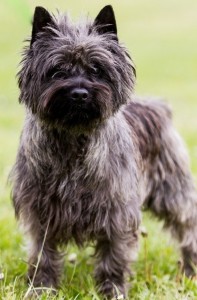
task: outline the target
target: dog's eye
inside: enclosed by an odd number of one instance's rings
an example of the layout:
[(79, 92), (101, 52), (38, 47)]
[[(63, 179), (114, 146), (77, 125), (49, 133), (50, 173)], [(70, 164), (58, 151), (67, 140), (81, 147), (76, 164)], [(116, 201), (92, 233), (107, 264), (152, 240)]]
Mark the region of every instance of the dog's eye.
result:
[(56, 78), (60, 78), (65, 77), (65, 72), (57, 67), (55, 68), (53, 68), (48, 71), (46, 75), (46, 77), (50, 79), (52, 78), (52, 79)]
[(55, 72), (52, 77), (53, 78), (60, 78), (65, 77), (65, 72), (64, 72), (60, 70), (56, 72)]
[(91, 73), (94, 75), (98, 75), (96, 76), (100, 75), (101, 71), (101, 68), (97, 65), (93, 65), (91, 69)]

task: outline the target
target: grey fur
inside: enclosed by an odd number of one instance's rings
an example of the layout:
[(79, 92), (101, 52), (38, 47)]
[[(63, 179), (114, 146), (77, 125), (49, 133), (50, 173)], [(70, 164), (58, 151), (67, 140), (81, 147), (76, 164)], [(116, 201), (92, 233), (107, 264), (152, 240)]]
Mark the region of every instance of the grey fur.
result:
[[(189, 168), (187, 153), (179, 136), (172, 126), (170, 110), (165, 104), (151, 101), (147, 103), (140, 101), (132, 96), (132, 92), (135, 80), (135, 72), (133, 64), (125, 48), (119, 44), (116, 34), (116, 27), (105, 28), (104, 19), (105, 13), (115, 22), (112, 7), (106, 6), (94, 22), (84, 21), (79, 24), (73, 24), (66, 15), (50, 16), (48, 12), (41, 8), (37, 8), (34, 18), (31, 46), (25, 49), (21, 69), (19, 73), (20, 101), (26, 105), (26, 117), (16, 161), (12, 174), (13, 186), (13, 200), (16, 214), (30, 238), (29, 261), (29, 276), (32, 280), (47, 225), (49, 225), (42, 255), (34, 283), (35, 286), (58, 286), (62, 265), (62, 255), (57, 248), (61, 245), (65, 245), (72, 239), (79, 245), (91, 240), (96, 242), (96, 258), (95, 278), (101, 292), (107, 297), (111, 297), (115, 292), (114, 285), (125, 295), (125, 277), (136, 255), (140, 220), (140, 210), (143, 205), (149, 208), (160, 218), (164, 218), (166, 226), (170, 228), (174, 236), (178, 239), (183, 255), (185, 271), (188, 276), (195, 274), (191, 264), (197, 264), (197, 196)], [(70, 101), (70, 90), (76, 87), (88, 90), (87, 103), (74, 106)], [(90, 73), (99, 66), (101, 74)], [(44, 16), (40, 24), (37, 19)]]

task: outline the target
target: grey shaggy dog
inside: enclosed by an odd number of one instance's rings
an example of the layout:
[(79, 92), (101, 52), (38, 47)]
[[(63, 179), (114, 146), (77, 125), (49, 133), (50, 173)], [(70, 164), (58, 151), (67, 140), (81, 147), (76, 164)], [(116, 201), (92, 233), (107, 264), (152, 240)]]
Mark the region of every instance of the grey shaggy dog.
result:
[[(65, 15), (54, 16), (42, 7), (37, 7), (34, 14), (32, 36), (29, 45), (25, 49), (19, 74), (20, 100), (26, 106), (26, 117), (16, 161), (12, 174), (13, 186), (13, 200), (16, 214), (30, 238), (28, 277), (35, 287), (58, 287), (64, 257), (59, 249), (73, 239), (77, 245), (82, 245), (87, 241), (94, 241), (96, 256), (95, 279), (100, 291), (107, 299), (115, 295), (118, 291), (126, 296), (125, 280), (130, 269), (130, 263), (134, 260), (136, 255), (142, 206), (149, 208), (159, 217), (165, 219), (165, 225), (170, 228), (173, 235), (179, 242), (183, 258), (185, 275), (191, 276), (195, 275), (194, 267), (197, 263), (197, 196), (189, 167), (188, 158), (184, 144), (172, 125), (170, 110), (164, 103), (150, 101), (146, 102), (140, 101), (132, 95), (135, 79), (135, 68), (126, 49), (118, 42), (116, 23), (112, 6), (106, 6), (100, 12), (94, 21), (86, 20), (75, 24)], [(43, 249), (38, 267), (35, 274), (35, 267), (43, 245)]]

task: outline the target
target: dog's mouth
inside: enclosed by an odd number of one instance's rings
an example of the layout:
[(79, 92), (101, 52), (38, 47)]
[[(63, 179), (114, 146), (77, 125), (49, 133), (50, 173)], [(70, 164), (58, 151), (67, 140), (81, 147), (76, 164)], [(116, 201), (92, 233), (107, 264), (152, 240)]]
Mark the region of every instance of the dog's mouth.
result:
[(96, 106), (93, 100), (95, 99), (95, 95), (89, 95), (87, 99), (74, 99), (70, 96), (70, 92), (64, 89), (59, 89), (61, 90), (56, 91), (50, 99), (44, 103), (44, 110), (46, 115), (52, 120), (56, 121), (63, 122), (70, 126), (76, 126), (80, 124), (87, 125), (92, 120), (100, 118), (101, 114), (99, 105)]
[(70, 82), (57, 81), (46, 89), (43, 94), (39, 109), (41, 116), (41, 118), (51, 123), (58, 124), (65, 127), (86, 126), (84, 127), (92, 126), (93, 123), (97, 123), (106, 118), (108, 113), (109, 113), (111, 101), (111, 92), (108, 86), (106, 86), (103, 84), (88, 82), (81, 82), (75, 85)]

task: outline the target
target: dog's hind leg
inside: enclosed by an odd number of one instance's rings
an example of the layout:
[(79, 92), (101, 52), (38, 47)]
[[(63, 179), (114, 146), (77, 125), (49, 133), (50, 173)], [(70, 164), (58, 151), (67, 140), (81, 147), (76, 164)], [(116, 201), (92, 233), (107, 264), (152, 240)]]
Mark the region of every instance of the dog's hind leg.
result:
[(181, 139), (170, 123), (161, 133), (161, 150), (154, 162), (148, 169), (147, 178), (147, 189), (150, 191), (146, 201), (147, 206), (160, 218), (164, 219), (166, 227), (170, 228), (173, 235), (179, 242), (183, 258), (184, 273), (188, 276), (193, 276), (195, 273), (195, 266), (197, 266), (197, 194), (191, 174), (185, 147)]

